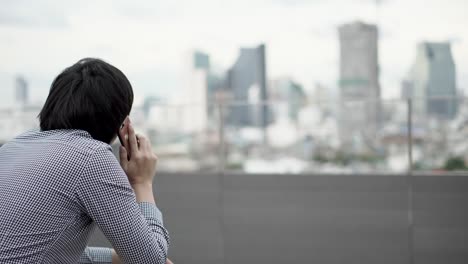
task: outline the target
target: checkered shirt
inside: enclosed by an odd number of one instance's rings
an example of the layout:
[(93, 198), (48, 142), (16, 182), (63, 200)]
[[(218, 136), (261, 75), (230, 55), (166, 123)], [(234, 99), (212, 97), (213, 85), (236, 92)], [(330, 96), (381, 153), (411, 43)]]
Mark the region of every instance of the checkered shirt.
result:
[(123, 170), (107, 144), (93, 139), (85, 130), (56, 130), (44, 131), (32, 130), (21, 135), (0, 147), (0, 263), (111, 263), (111, 249), (86, 247), (87, 242), (97, 225), (113, 246), (123, 263), (165, 263), (168, 249), (168, 233), (163, 224), (161, 211), (152, 203), (137, 203), (134, 193)]

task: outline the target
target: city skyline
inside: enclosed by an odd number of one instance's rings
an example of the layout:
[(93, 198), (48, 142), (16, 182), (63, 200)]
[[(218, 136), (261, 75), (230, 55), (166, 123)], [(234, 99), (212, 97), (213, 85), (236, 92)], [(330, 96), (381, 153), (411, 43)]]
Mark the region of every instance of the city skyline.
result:
[[(310, 3), (306, 1), (237, 1), (233, 3), (222, 3), (205, 0), (195, 3), (185, 2), (149, 2), (127, 3), (123, 1), (93, 3), (93, 10), (84, 9), (85, 3), (79, 6), (48, 0), (31, 3), (19, 1), (5, 2), (3, 10), (0, 14), (0, 31), (3, 35), (0, 50), (3, 59), (0, 65), (0, 84), (4, 95), (0, 102), (1, 106), (10, 103), (13, 97), (14, 75), (23, 74), (30, 84), (30, 97), (32, 101), (44, 100), (51, 82), (60, 70), (82, 57), (95, 56), (105, 59), (119, 67), (127, 74), (134, 87), (137, 98), (154, 95), (175, 95), (181, 86), (179, 82), (184, 61), (183, 54), (186, 50), (196, 48), (211, 55), (214, 69), (226, 69), (232, 65), (241, 46), (253, 46), (264, 42), (267, 47), (267, 64), (268, 74), (272, 79), (282, 76), (289, 76), (303, 85), (309, 92), (317, 82), (336, 91), (339, 72), (339, 56), (337, 27), (341, 24), (359, 20), (373, 24), (376, 19), (375, 1), (319, 1)], [(460, 88), (468, 88), (468, 49), (462, 44), (468, 35), (468, 31), (463, 26), (466, 19), (462, 11), (466, 4), (462, 1), (411, 1), (389, 0), (383, 2), (380, 9), (380, 56), (382, 94), (384, 98), (398, 98), (400, 84), (415, 57), (414, 49), (419, 42), (449, 40), (453, 42), (454, 59), (457, 66), (457, 82)], [(38, 10), (47, 16), (34, 14), (31, 10)]]

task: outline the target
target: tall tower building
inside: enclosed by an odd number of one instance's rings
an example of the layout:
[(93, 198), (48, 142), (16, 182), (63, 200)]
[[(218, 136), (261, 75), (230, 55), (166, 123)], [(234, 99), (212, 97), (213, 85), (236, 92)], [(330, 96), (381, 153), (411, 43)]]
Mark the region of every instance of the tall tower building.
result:
[(183, 120), (184, 120), (182, 129), (189, 132), (200, 132), (207, 129), (209, 118), (208, 114), (210, 101), (209, 87), (210, 65), (210, 60), (209, 55), (200, 51), (194, 51), (190, 53), (188, 78), (186, 78), (186, 95), (188, 104), (184, 108)]
[(380, 109), (380, 100), (381, 94), (379, 80), (378, 47), (378, 30), (375, 25), (367, 24), (360, 22), (354, 22), (349, 24), (345, 24), (339, 27), (340, 53), (340, 57), (339, 86), (341, 103), (340, 110), (340, 132), (342, 141), (346, 142), (357, 136), (368, 138), (373, 138), (379, 125)]
[(16, 103), (19, 105), (23, 106), (27, 104), (28, 100), (28, 95), (29, 97), (28, 90), (28, 84), (26, 80), (23, 76), (17, 76), (15, 80), (15, 95)]
[(194, 51), (192, 55), (192, 68), (197, 69), (202, 69), (209, 70), (210, 68), (210, 60), (209, 55), (200, 51)]
[(233, 101), (241, 103), (248, 103), (251, 105), (235, 105), (230, 108), (230, 112), (228, 116), (228, 123), (240, 126), (254, 126), (265, 127), (270, 121), (269, 107), (262, 103), (268, 101), (266, 68), (265, 51), (265, 45), (262, 44), (254, 48), (241, 48), (239, 56), (234, 64), (228, 71), (227, 82), (228, 89), (231, 94)]
[(405, 97), (413, 99), (413, 109), (416, 118), (429, 116), (444, 119), (453, 119), (457, 113), (458, 105), (456, 98), (457, 94), (456, 83), (456, 70), (454, 61), (452, 56), (450, 43), (446, 42), (434, 43), (436, 42), (423, 42), (418, 45), (416, 59), (406, 79), (402, 84), (402, 88), (405, 92)]

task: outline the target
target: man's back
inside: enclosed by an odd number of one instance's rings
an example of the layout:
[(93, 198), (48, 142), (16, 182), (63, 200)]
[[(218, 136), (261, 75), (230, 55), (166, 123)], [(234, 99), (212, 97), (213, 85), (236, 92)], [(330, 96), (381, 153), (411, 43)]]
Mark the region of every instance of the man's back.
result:
[[(86, 132), (81, 130), (52, 130), (48, 131), (28, 131), (0, 148), (0, 263), (76, 263), (85, 249), (88, 238), (97, 222), (100, 227), (116, 248), (120, 247), (121, 253), (128, 254), (128, 260), (136, 260), (138, 256), (132, 256), (132, 251), (124, 244), (137, 246), (139, 238), (143, 241), (151, 239), (167, 247), (167, 233), (163, 227), (160, 214), (156, 207), (150, 208), (151, 212), (143, 218), (140, 209), (144, 211), (145, 204), (138, 206), (131, 188), (126, 177), (112, 153), (109, 145), (94, 139)], [(154, 238), (148, 237), (148, 228), (158, 228), (158, 234)], [(127, 218), (124, 211), (130, 214)], [(131, 236), (135, 232), (140, 235)], [(123, 234), (129, 238), (122, 238)]]

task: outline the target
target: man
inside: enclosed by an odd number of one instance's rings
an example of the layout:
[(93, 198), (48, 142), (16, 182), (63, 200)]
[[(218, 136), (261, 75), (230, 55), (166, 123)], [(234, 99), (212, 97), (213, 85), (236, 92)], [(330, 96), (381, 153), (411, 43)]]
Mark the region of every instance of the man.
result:
[[(136, 134), (128, 117), (133, 103), (133, 91), (130, 83), (120, 70), (100, 59), (82, 59), (58, 75), (52, 84), (49, 95), (39, 115), (40, 129), (29, 131), (15, 138), (0, 148), (0, 263), (166, 263), (169, 237), (162, 220), (162, 214), (156, 206), (152, 190), (152, 183), (156, 168), (157, 158), (151, 149), (151, 144), (145, 137)], [(112, 244), (114, 249), (85, 247), (96, 224)], [(110, 145), (119, 133), (124, 145), (120, 147), (120, 164), (112, 153)]]

